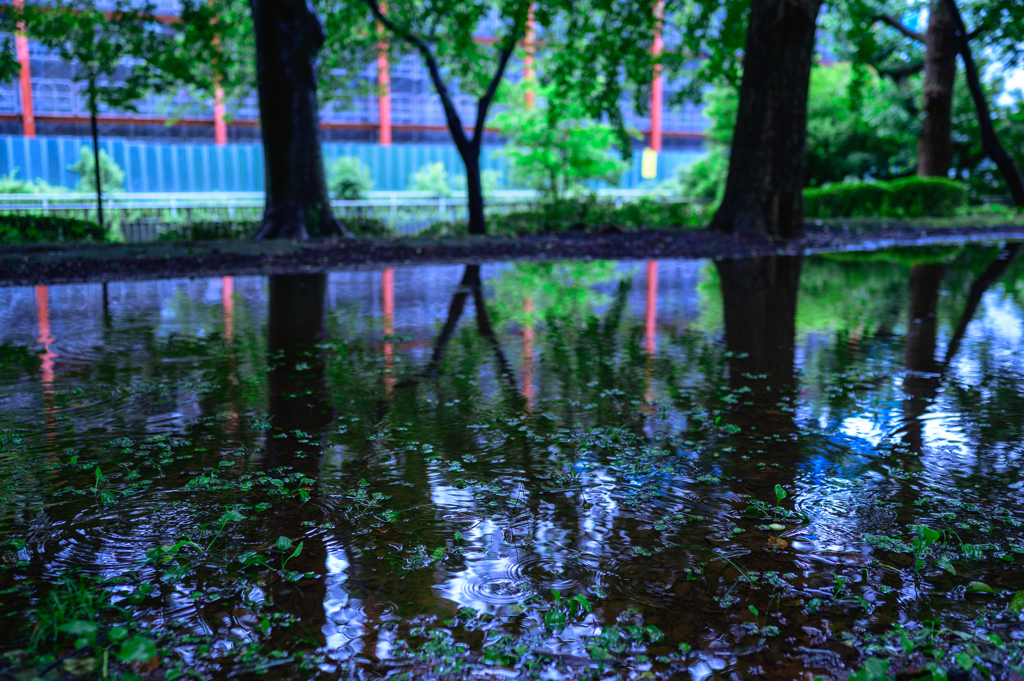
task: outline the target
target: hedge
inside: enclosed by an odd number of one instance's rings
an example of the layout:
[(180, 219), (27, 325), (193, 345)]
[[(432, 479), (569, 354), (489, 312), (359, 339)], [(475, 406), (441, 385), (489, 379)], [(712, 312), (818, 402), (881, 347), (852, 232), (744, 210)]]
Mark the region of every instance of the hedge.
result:
[[(172, 227), (158, 236), (159, 241), (197, 241), (250, 238), (259, 230), (260, 221), (207, 221)], [(384, 238), (394, 235), (388, 224), (378, 219), (363, 217), (343, 217), (338, 221), (355, 236), (367, 238)]]
[(36, 215), (0, 215), (0, 242), (5, 243), (30, 242), (78, 241), (89, 240), (104, 241), (107, 233), (95, 223), (81, 219)]
[(966, 206), (968, 192), (966, 186), (958, 182), (942, 178), (920, 177), (909, 177), (885, 182), (861, 182), (837, 184), (822, 188), (805, 189), (804, 193), (805, 215), (810, 218), (875, 217), (917, 218), (922, 217), (947, 217), (955, 215)]
[(663, 201), (647, 198), (617, 206), (615, 202), (594, 197), (565, 198), (557, 202), (544, 202), (529, 210), (492, 215), (487, 218), (488, 232), (495, 234), (517, 234), (550, 233), (564, 231), (602, 231), (609, 228), (620, 229), (624, 231), (702, 226), (706, 218), (703, 207), (690, 204)]

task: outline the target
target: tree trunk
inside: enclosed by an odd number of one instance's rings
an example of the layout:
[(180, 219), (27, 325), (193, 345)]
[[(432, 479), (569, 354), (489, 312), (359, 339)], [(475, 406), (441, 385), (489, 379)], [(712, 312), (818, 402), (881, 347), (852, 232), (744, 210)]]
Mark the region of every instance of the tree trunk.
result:
[(929, 21), (925, 37), (926, 49), (923, 92), (923, 106), (924, 116), (918, 146), (918, 176), (947, 177), (952, 163), (953, 150), (952, 135), (952, 103), (956, 69), (956, 57), (958, 49), (954, 20), (944, 0), (932, 0), (929, 11)]
[(331, 212), (320, 145), (315, 63), (316, 56), (325, 38), (323, 27), (309, 0), (250, 0), (255, 35), (257, 79), (265, 168), (266, 196), (265, 212), (257, 238), (280, 238), (301, 239), (342, 234), (341, 226)]
[(975, 107), (981, 130), (981, 140), (984, 151), (996, 165), (1006, 181), (1015, 205), (1024, 208), (1024, 174), (1012, 156), (1006, 150), (996, 132), (970, 47), (967, 31), (954, 0), (943, 0), (954, 24), (957, 47), (965, 64), (965, 74)]
[(803, 177), (808, 93), (817, 19), (821, 0), (753, 0), (747, 33), (738, 112), (730, 158), (728, 179), (723, 201), (711, 224), (712, 230), (728, 233), (760, 234), (776, 238), (787, 238), (800, 235), (803, 225)]
[(484, 213), (484, 199), (482, 189), (482, 182), (480, 165), (479, 161), (480, 147), (474, 144), (470, 144), (468, 149), (461, 153), (466, 168), (468, 211), (469, 217), (468, 228), (469, 234), (486, 234), (486, 225)]
[(100, 152), (98, 144), (98, 133), (97, 108), (94, 90), (95, 86), (91, 82), (90, 87), (90, 118), (94, 157), (94, 172), (96, 188), (97, 209), (98, 217), (98, 224), (101, 229), (105, 229), (104, 222), (102, 199), (102, 188), (100, 158)]

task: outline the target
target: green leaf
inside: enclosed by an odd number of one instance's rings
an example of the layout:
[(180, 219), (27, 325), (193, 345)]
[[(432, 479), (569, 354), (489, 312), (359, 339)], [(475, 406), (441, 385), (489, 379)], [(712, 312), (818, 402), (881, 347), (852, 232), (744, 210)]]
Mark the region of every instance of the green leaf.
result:
[(293, 544), (292, 540), (284, 536), (280, 536), (275, 543), (275, 547), (282, 552), (287, 551), (291, 548)]
[(300, 541), (293, 553), (289, 556), (288, 561), (298, 556), (302, 552), (304, 542)]
[(945, 558), (940, 558), (937, 562), (938, 566), (942, 568), (951, 574), (955, 576), (956, 574), (955, 568), (949, 560)]
[(778, 502), (780, 502), (788, 496), (787, 493), (780, 484), (775, 484), (775, 495)]
[(565, 614), (557, 610), (551, 610), (545, 614), (545, 623), (548, 628), (555, 630), (559, 630), (564, 628), (566, 623), (566, 618)]
[(968, 584), (966, 591), (969, 593), (978, 593), (997, 594), (998, 592), (983, 582), (975, 581)]
[(92, 638), (96, 636), (97, 632), (97, 625), (92, 622), (80, 620), (75, 620), (65, 624), (60, 627), (60, 631), (77, 636), (82, 636)]
[(122, 644), (117, 654), (120, 659), (125, 662), (141, 662), (150, 660), (156, 655), (157, 651), (156, 647), (152, 641), (145, 637), (141, 636), (135, 636)]
[(975, 663), (971, 656), (965, 652), (956, 654), (954, 659), (960, 668), (969, 672), (973, 667)]
[(1024, 610), (1024, 590), (1016, 592), (1012, 598), (1008, 610), (1019, 617)]
[(759, 612), (757, 608), (753, 605), (749, 605), (748, 608), (749, 611), (752, 612), (755, 617), (755, 618), (759, 616)]
[(246, 516), (234, 509), (226, 511), (219, 519), (217, 524), (224, 526), (231, 522), (238, 522), (244, 520)]

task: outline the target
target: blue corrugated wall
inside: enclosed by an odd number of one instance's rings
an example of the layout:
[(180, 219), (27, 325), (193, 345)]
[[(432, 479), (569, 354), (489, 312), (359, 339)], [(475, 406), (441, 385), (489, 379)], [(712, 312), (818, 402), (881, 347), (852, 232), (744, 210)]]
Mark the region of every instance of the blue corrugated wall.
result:
[[(100, 141), (101, 146), (126, 173), (125, 190), (131, 192), (203, 192), (262, 191), (264, 186), (262, 151), (260, 143), (233, 143), (221, 148), (211, 144), (185, 143), (159, 143), (107, 138)], [(396, 144), (387, 148), (371, 143), (324, 143), (323, 148), (327, 163), (340, 156), (357, 156), (371, 168), (376, 190), (405, 190), (414, 171), (426, 165), (442, 161), (450, 173), (460, 175), (465, 171), (454, 145)], [(81, 146), (92, 147), (89, 138), (0, 136), (0, 176), (16, 172), (19, 179), (43, 180), (50, 184), (74, 188), (79, 177), (66, 168), (78, 159)], [(666, 151), (659, 156), (658, 181), (672, 176), (677, 168), (693, 161), (700, 152)], [(497, 171), (507, 187), (505, 159), (498, 152), (501, 147), (488, 145), (483, 151), (483, 168)], [(620, 186), (628, 188), (640, 187), (640, 152), (636, 151), (631, 169), (624, 176)]]

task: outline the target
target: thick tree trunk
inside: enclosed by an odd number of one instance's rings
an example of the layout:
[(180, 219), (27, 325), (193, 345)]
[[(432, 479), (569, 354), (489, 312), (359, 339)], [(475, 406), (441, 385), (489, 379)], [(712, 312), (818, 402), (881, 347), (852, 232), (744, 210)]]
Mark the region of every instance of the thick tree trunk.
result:
[(480, 150), (479, 146), (471, 144), (469, 149), (461, 154), (466, 169), (467, 185), (468, 215), (469, 215), (468, 230), (470, 234), (486, 234), (486, 225), (484, 213), (484, 200), (482, 188), (481, 170), (479, 160)]
[(325, 38), (323, 27), (309, 0), (250, 0), (255, 34), (258, 90), (265, 166), (266, 204), (263, 221), (256, 238), (282, 238), (301, 239), (341, 234), (342, 229), (331, 211), (326, 184), (320, 143), (316, 83), (315, 58)]
[(924, 72), (923, 103), (924, 118), (918, 144), (918, 176), (947, 177), (952, 163), (953, 150), (952, 135), (952, 104), (958, 47), (954, 20), (944, 0), (932, 0), (929, 11), (929, 22), (925, 36), (926, 51)]
[(730, 158), (729, 172), (724, 199), (711, 224), (711, 229), (726, 233), (755, 233), (777, 238), (797, 237), (802, 232), (803, 212), (803, 175), (808, 93), (817, 18), (821, 0), (753, 0), (747, 34), (737, 119)]

